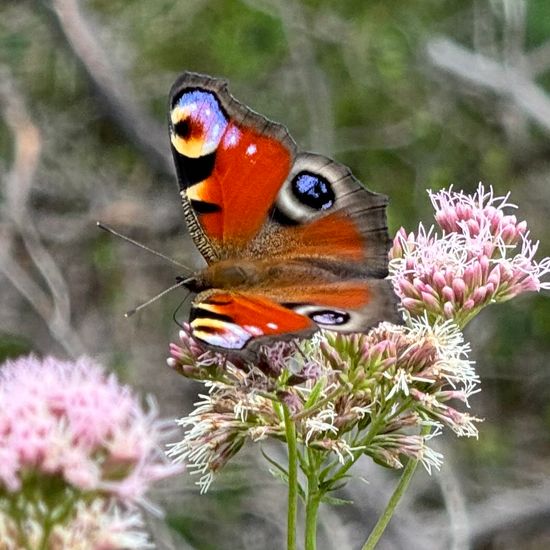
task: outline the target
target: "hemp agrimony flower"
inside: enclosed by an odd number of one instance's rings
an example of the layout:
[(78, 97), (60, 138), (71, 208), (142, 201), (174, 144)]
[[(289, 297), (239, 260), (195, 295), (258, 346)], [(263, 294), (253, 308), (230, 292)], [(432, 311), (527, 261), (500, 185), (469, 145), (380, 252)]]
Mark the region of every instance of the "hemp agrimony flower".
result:
[(429, 441), (447, 427), (459, 436), (477, 437), (479, 419), (467, 412), (470, 397), (479, 391), (479, 381), (461, 330), (485, 305), (510, 299), (523, 292), (550, 288), (543, 278), (550, 273), (550, 257), (537, 262), (534, 258), (538, 245), (530, 239), (527, 224), (507, 212), (515, 206), (480, 185), (473, 196), (451, 190), (430, 194), (440, 232), (433, 227), (409, 233), (400, 228), (390, 252), (390, 278), (401, 303), (404, 324), (381, 323), (365, 334), (339, 334), (322, 331), (309, 340), (260, 347), (255, 359), (213, 352), (191, 338), (188, 326), (181, 331), (178, 343), (171, 344), (168, 364), (182, 375), (201, 381), (206, 388), (191, 414), (177, 421), (185, 430), (182, 440), (172, 445), (168, 455), (186, 463), (190, 472), (198, 475), (201, 492), (207, 491), (218, 471), (246, 444), (271, 438), (288, 443), (289, 467), (268, 459), (277, 473), (289, 486), (289, 534), (294, 529), (299, 465), (308, 484), (301, 492), (306, 506), (306, 549), (314, 549), (317, 508), (322, 501), (330, 502), (329, 493), (342, 486), (352, 465), (363, 455), (388, 468), (401, 468), (408, 463), (397, 491), (404, 490), (418, 461), (429, 471), (442, 465), (443, 456), (430, 448)]
[(7, 548), (146, 548), (147, 540), (139, 513), (131, 508), (138, 504), (150, 505), (145, 499), (145, 494), (153, 482), (176, 473), (181, 469), (167, 462), (161, 451), (161, 442), (166, 436), (167, 424), (159, 420), (154, 405), (147, 412), (130, 389), (120, 384), (113, 375), (108, 375), (96, 362), (86, 358), (64, 362), (51, 357), (43, 360), (30, 356), (6, 362), (0, 369), (0, 535)]
[(416, 233), (407, 233), (402, 227), (397, 234), (390, 255), (390, 271), (395, 291), (400, 298), (404, 308), (413, 315), (420, 315), (425, 311), (431, 319), (439, 318), (452, 319), (462, 327), (486, 305), (507, 300), (523, 292), (550, 288), (550, 282), (541, 282), (542, 278), (550, 272), (550, 257), (538, 262), (534, 259), (539, 243), (531, 241), (525, 220), (518, 223), (516, 216), (506, 213), (516, 206), (508, 202), (508, 196), (496, 197), (491, 187), (488, 192), (481, 183), (473, 196), (450, 190), (436, 193), (430, 192), (430, 197), (435, 208), (435, 219), (442, 231), (440, 236), (433, 226), (427, 230), (421, 224)]
[[(191, 473), (200, 474), (199, 485), (203, 492), (208, 489), (215, 475), (241, 448), (246, 441), (260, 441), (268, 437), (284, 440), (285, 428), (281, 405), (287, 406), (295, 417), (298, 441), (329, 458), (332, 453), (340, 465), (362, 453), (389, 467), (402, 467), (401, 455), (421, 460), (428, 470), (441, 464), (439, 456), (428, 448), (420, 436), (410, 436), (410, 428), (416, 426), (448, 426), (459, 435), (477, 436), (476, 419), (450, 405), (448, 401), (465, 402), (477, 389), (478, 379), (467, 356), (469, 350), (455, 324), (446, 322), (433, 326), (424, 318), (412, 321), (410, 326), (400, 326), (384, 323), (365, 335), (343, 335), (325, 332), (299, 345), (299, 352), (290, 344), (278, 344), (277, 360), (285, 365), (267, 374), (254, 365), (236, 366), (227, 358), (222, 368), (215, 353), (199, 349), (193, 365), (183, 361), (194, 361), (189, 353), (190, 336), (185, 330), (180, 333), (181, 346), (172, 343), (169, 363), (180, 372), (186, 372), (194, 366), (204, 372), (216, 365), (216, 375), (205, 383), (207, 389), (190, 415), (177, 422), (187, 429), (184, 439), (170, 448), (169, 455), (186, 462)], [(260, 353), (259, 365), (275, 350), (265, 347)]]

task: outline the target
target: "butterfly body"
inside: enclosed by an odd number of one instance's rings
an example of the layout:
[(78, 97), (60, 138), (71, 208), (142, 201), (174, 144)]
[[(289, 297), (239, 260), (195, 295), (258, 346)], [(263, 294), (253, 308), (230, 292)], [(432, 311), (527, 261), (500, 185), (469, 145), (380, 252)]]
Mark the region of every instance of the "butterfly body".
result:
[(323, 156), (299, 151), (285, 128), (266, 119), (235, 100), (228, 92), (224, 81), (193, 73), (184, 73), (174, 85), (170, 94), (170, 136), (186, 221), (194, 241), (207, 262), (207, 267), (186, 281), (186, 286), (197, 294), (192, 305), (190, 323), (193, 336), (212, 347), (239, 351), (269, 340), (308, 336), (320, 328), (349, 332), (365, 330), (383, 319), (398, 320), (393, 292), (386, 278), (389, 240), (385, 215), (387, 197), (367, 190), (351, 174), (347, 168)]

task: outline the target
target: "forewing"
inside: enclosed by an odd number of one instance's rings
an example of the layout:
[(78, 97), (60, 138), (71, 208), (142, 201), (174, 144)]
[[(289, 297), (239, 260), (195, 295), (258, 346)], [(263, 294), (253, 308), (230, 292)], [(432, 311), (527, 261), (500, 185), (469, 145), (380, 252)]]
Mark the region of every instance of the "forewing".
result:
[(195, 243), (207, 260), (212, 261), (231, 254), (235, 255), (258, 234), (292, 166), (296, 146), (283, 126), (272, 122), (236, 101), (227, 90), (225, 81), (193, 73), (184, 73), (174, 85), (170, 93), (170, 138), (186, 220)]

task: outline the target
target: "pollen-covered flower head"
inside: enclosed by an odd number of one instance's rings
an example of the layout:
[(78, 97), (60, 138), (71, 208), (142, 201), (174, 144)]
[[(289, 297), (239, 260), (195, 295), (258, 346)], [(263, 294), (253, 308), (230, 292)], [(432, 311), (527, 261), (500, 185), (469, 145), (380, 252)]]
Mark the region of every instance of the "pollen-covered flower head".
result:
[[(204, 382), (207, 389), (190, 415), (177, 421), (186, 430), (183, 439), (171, 446), (169, 454), (177, 460), (186, 462), (191, 473), (199, 476), (198, 484), (203, 492), (207, 490), (216, 474), (248, 442), (260, 441), (268, 437), (280, 440), (285, 438), (285, 423), (281, 406), (287, 407), (295, 423), (298, 441), (307, 447), (334, 456), (341, 465), (363, 453), (389, 467), (402, 467), (401, 455), (422, 460), (427, 469), (440, 466), (441, 457), (427, 446), (425, 438), (419, 433), (425, 425), (435, 426), (438, 432), (445, 424), (459, 435), (476, 436), (475, 418), (460, 410), (451, 401), (462, 404), (477, 390), (478, 379), (467, 356), (468, 349), (457, 326), (450, 321), (431, 324), (426, 316), (405, 326), (383, 323), (366, 334), (343, 334), (320, 332), (315, 338), (292, 345), (294, 353), (279, 344), (260, 353), (260, 363), (271, 360), (278, 368), (264, 369), (256, 362), (236, 366), (228, 357), (221, 369), (209, 373), (216, 377)], [(191, 358), (188, 352), (188, 333), (182, 333), (178, 345), (172, 344), (169, 364), (181, 372), (189, 372)], [(213, 354), (202, 350), (196, 358), (195, 368), (209, 370)]]
[[(443, 426), (447, 426), (460, 436), (477, 436), (476, 418), (460, 410), (455, 403), (468, 403), (468, 398), (477, 391), (479, 381), (472, 364), (468, 359), (469, 346), (465, 344), (459, 328), (450, 321), (431, 324), (428, 317), (410, 320), (409, 326), (398, 326), (384, 322), (364, 336), (327, 333), (322, 352), (325, 357), (337, 355), (345, 366), (338, 378), (347, 385), (347, 389), (309, 419), (308, 440), (313, 446), (317, 438), (322, 437), (324, 447), (331, 440), (347, 443), (350, 449), (360, 449), (380, 463), (390, 467), (401, 467), (400, 454), (421, 460), (428, 470), (441, 464), (441, 457), (426, 446), (424, 436), (410, 433), (410, 429), (429, 425), (436, 428), (432, 436), (439, 432)], [(363, 426), (367, 433), (371, 424), (377, 425), (376, 435), (356, 439), (356, 428)]]
[(531, 241), (525, 220), (519, 223), (516, 217), (507, 212), (516, 206), (508, 202), (508, 197), (496, 197), (492, 189), (487, 190), (480, 184), (476, 193), (472, 196), (451, 189), (429, 194), (435, 209), (435, 218), (443, 232), (439, 235), (433, 227), (427, 230), (421, 224), (416, 232), (407, 233), (403, 228), (396, 235), (390, 254), (390, 273), (395, 291), (401, 299), (403, 307), (415, 317), (426, 313), (432, 318), (453, 319), (463, 327), (481, 308), (490, 303), (504, 301), (526, 291), (538, 291), (543, 288), (550, 288), (550, 282), (541, 280), (550, 272), (550, 258), (545, 258), (539, 262), (534, 259), (539, 243)]
[(61, 361), (51, 357), (43, 360), (30, 356), (5, 363), (0, 369), (0, 486), (10, 494), (24, 489), (27, 482), (40, 484), (40, 480), (54, 478), (76, 491), (91, 494), (112, 495), (127, 503), (140, 502), (153, 481), (172, 475), (178, 470), (165, 460), (161, 447), (166, 425), (158, 419), (155, 408), (145, 411), (138, 398), (127, 386), (121, 385), (113, 374), (109, 375), (93, 360), (85, 358), (74, 361)]

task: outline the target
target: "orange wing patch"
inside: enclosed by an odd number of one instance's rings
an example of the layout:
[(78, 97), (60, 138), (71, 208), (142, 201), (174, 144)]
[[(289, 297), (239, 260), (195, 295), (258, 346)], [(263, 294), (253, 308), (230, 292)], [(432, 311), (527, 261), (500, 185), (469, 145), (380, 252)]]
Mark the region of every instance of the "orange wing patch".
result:
[(200, 215), (201, 224), (208, 235), (221, 243), (242, 246), (254, 237), (259, 231), (276, 196), (290, 169), (291, 155), (288, 149), (277, 140), (263, 135), (251, 128), (241, 128), (233, 123), (229, 123), (218, 147), (213, 172), (208, 178), (199, 184), (202, 200), (216, 204), (220, 207), (219, 211)]
[(346, 261), (361, 262), (365, 257), (365, 240), (354, 222), (340, 212), (335, 212), (301, 226), (294, 226), (280, 230), (282, 249), (276, 252), (281, 255), (289, 258), (308, 257), (338, 258)]
[(331, 307), (349, 310), (360, 309), (369, 303), (371, 299), (371, 294), (367, 282), (360, 282), (356, 283), (345, 281), (343, 282), (326, 283), (317, 285), (294, 287), (283, 289), (284, 295), (280, 297), (284, 302), (288, 302), (310, 304), (314, 304), (326, 307)]
[[(194, 211), (187, 221), (192, 227), (198, 223), (207, 239), (214, 241), (220, 249), (226, 247), (239, 248), (256, 236), (266, 221), (267, 214), (290, 170), (294, 153), (294, 144), (282, 127), (252, 113), (232, 99), (218, 81), (189, 74), (189, 81), (204, 81), (205, 89), (199, 84), (176, 90), (171, 97), (170, 126), (171, 143), (182, 194)], [(216, 91), (207, 88), (214, 87)]]
[(204, 295), (199, 295), (193, 305), (190, 316), (190, 326), (194, 337), (212, 346), (234, 350), (241, 350), (253, 339), (274, 336), (278, 337), (285, 336), (308, 335), (316, 330), (316, 325), (307, 317), (284, 307), (266, 297), (244, 293), (215, 291)]

